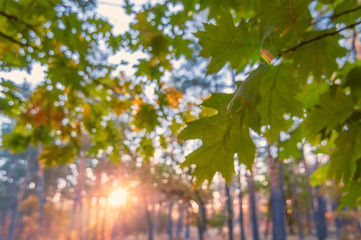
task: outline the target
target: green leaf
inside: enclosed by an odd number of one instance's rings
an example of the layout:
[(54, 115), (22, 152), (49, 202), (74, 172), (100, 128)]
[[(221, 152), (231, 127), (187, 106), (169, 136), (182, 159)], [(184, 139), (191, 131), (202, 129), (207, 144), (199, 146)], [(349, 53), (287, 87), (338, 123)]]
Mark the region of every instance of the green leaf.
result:
[[(294, 64), (295, 66), (299, 65), (300, 67), (299, 76), (306, 82), (311, 72), (314, 80), (320, 82), (323, 76), (330, 77), (336, 71), (340, 69), (336, 61), (336, 58), (346, 56), (347, 50), (339, 45), (338, 42), (342, 35), (337, 35), (335, 36), (329, 36), (321, 39), (315, 40), (308, 44), (302, 46), (292, 53), (286, 54), (286, 58), (294, 59)], [(324, 31), (317, 31), (309, 32), (305, 33), (303, 37), (304, 41), (309, 41), (307, 40), (314, 39), (327, 33), (331, 30), (326, 30)]]
[(341, 132), (335, 141), (337, 148), (332, 154), (330, 158), (330, 165), (328, 173), (328, 176), (334, 178), (337, 183), (342, 179), (344, 183), (350, 182), (354, 175), (357, 168), (357, 162), (361, 157), (361, 125), (353, 121), (348, 127), (348, 129)]
[(302, 92), (296, 95), (296, 99), (302, 102), (305, 109), (308, 109), (313, 106), (317, 104), (318, 100), (318, 96), (324, 93), (328, 90), (329, 84), (326, 82), (322, 82), (321, 84), (314, 81), (311, 83), (307, 84), (303, 87)]
[(54, 145), (44, 148), (39, 158), (39, 160), (43, 162), (45, 167), (49, 167), (55, 165), (64, 164), (75, 161), (74, 160), (76, 154), (74, 150), (73, 146), (69, 145), (63, 146), (55, 145)]
[(199, 31), (194, 35), (199, 38), (199, 43), (202, 47), (200, 55), (207, 58), (211, 56), (211, 60), (208, 66), (207, 73), (217, 73), (228, 61), (232, 69), (243, 69), (250, 60), (257, 60), (258, 56), (261, 37), (257, 36), (260, 35), (255, 30), (251, 30), (247, 22), (242, 21), (236, 26), (234, 25), (232, 15), (227, 11), (223, 11), (217, 21), (217, 25), (209, 24), (204, 24), (204, 31)]
[(137, 128), (141, 129), (145, 128), (147, 132), (150, 132), (154, 130), (154, 128), (160, 124), (156, 110), (155, 110), (153, 105), (149, 104), (141, 104), (140, 107), (139, 111), (135, 114), (134, 124)]
[(17, 153), (21, 152), (25, 152), (30, 144), (31, 138), (27, 133), (26, 127), (23, 125), (17, 125), (12, 131), (11, 133), (7, 134), (3, 134), (4, 139), (2, 147), (10, 149), (10, 151)]
[(321, 95), (318, 102), (318, 106), (311, 108), (308, 118), (306, 120), (307, 130), (308, 136), (312, 137), (325, 128), (326, 134), (339, 125), (344, 123), (352, 114), (354, 110), (353, 104), (351, 96), (346, 96), (343, 92), (341, 88), (337, 88), (335, 96), (333, 97), (328, 93)]
[(327, 174), (330, 164), (326, 163), (318, 168), (317, 169), (310, 177), (310, 183), (312, 187), (318, 186), (324, 183), (329, 179)]
[(281, 64), (273, 67), (262, 76), (259, 79), (258, 87), (261, 96), (260, 101), (257, 105), (257, 110), (261, 116), (261, 125), (270, 125), (270, 129), (266, 134), (268, 140), (272, 143), (277, 141), (281, 130), (287, 130), (288, 127), (285, 123), (284, 114), (289, 113), (296, 116), (302, 116), (302, 103), (295, 99), (296, 94), (300, 91), (300, 85), (297, 81), (297, 78), (294, 78), (292, 74), (292, 67), (287, 64)]
[(214, 116), (202, 118), (198, 120), (188, 123), (187, 127), (180, 133), (178, 137), (185, 140), (194, 139), (202, 139), (202, 146), (187, 156), (182, 166), (196, 165), (193, 175), (197, 177), (195, 184), (199, 185), (205, 180), (211, 181), (218, 170), (226, 180), (227, 183), (230, 183), (234, 170), (234, 156), (236, 152), (241, 162), (249, 166), (253, 163), (255, 148), (254, 144), (249, 134), (249, 129), (242, 120), (241, 115), (237, 115), (231, 118), (227, 114), (226, 105), (230, 100), (233, 95), (227, 94), (213, 94), (212, 97), (204, 102), (203, 106), (216, 109), (219, 112)]
[(340, 210), (347, 206), (350, 207), (359, 206), (361, 203), (361, 193), (360, 188), (361, 190), (361, 183), (359, 182), (355, 182), (355, 181), (351, 183), (350, 186), (345, 186), (343, 190), (346, 191), (346, 194), (341, 197), (339, 201), (340, 203), (337, 209), (338, 210)]
[(299, 126), (294, 130), (290, 133), (290, 138), (278, 144), (279, 148), (278, 156), (279, 160), (287, 159), (291, 157), (296, 160), (301, 156), (301, 151), (296, 144), (301, 143), (304, 137), (304, 124), (300, 123), (302, 124)]
[[(269, 69), (269, 65), (262, 61), (258, 68), (251, 72), (249, 75), (242, 83), (227, 106), (227, 110), (230, 112), (235, 101), (239, 96), (248, 97), (244, 95), (246, 95), (254, 95), (254, 87), (251, 86), (256, 84), (258, 83), (254, 83), (262, 73), (263, 72), (268, 70)], [(247, 87), (246, 94), (244, 94), (244, 92), (246, 88), (247, 85)]]

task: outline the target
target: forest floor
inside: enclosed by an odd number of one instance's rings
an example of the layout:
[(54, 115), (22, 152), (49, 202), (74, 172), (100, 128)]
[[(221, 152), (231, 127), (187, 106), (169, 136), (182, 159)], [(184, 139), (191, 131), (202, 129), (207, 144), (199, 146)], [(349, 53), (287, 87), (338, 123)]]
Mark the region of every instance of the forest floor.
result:
[[(204, 236), (204, 240), (228, 240), (228, 237), (227, 232), (223, 231), (220, 235), (218, 229), (209, 229), (205, 235)], [(125, 238), (122, 239), (124, 240), (146, 240), (148, 239), (146, 234), (140, 234), (137, 236), (129, 236)], [(190, 236), (187, 240), (198, 240), (198, 235), (196, 227), (192, 227), (190, 231)], [(161, 234), (155, 234), (154, 239), (155, 240), (167, 240), (169, 239), (167, 234), (163, 233)], [(297, 240), (299, 239), (298, 235), (288, 235), (286, 240)], [(304, 236), (304, 240), (317, 240), (317, 238), (314, 234), (314, 236), (309, 235), (311, 236)], [(174, 237), (173, 240), (186, 240), (186, 238), (184, 236), (184, 232), (182, 232), (180, 237)], [(330, 240), (337, 240), (336, 236), (330, 236), (325, 239)], [(259, 239), (264, 240), (272, 240), (271, 236), (265, 237), (267, 238), (262, 237)], [(236, 232), (234, 235), (234, 239), (239, 239), (239, 233)], [(252, 236), (248, 235), (247, 238), (248, 239)], [(113, 240), (117, 240), (119, 239), (115, 239)]]

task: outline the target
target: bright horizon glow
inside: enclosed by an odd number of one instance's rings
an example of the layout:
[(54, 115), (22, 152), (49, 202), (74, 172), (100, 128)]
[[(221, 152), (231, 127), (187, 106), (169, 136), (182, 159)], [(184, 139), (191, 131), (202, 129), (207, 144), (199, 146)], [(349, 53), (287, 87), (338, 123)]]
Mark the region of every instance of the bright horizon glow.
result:
[(108, 198), (108, 203), (113, 207), (119, 207), (125, 204), (127, 199), (128, 194), (126, 190), (122, 188), (120, 188), (113, 190), (113, 191)]

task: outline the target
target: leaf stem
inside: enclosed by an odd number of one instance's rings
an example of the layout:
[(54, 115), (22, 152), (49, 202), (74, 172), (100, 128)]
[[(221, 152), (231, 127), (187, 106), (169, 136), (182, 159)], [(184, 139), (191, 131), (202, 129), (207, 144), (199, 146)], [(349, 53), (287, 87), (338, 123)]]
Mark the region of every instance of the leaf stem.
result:
[(361, 24), (361, 21), (358, 21), (358, 22), (351, 24), (338, 30), (331, 32), (325, 33), (327, 34), (321, 35), (303, 42), (293, 47), (283, 51), (278, 55), (280, 56), (283, 54), (290, 52), (293, 52), (299, 48), (303, 46), (311, 43), (315, 41), (320, 40), (326, 37), (335, 35), (339, 33), (344, 30), (352, 28), (358, 25), (359, 24)]
[(27, 23), (20, 19), (16, 16), (8, 14), (2, 11), (0, 11), (0, 15), (4, 17), (5, 17), (10, 20), (14, 20), (20, 23), (33, 30), (36, 30), (33, 28), (35, 27)]
[(5, 34), (1, 32), (0, 31), (0, 36), (12, 42), (17, 44), (22, 47), (28, 47), (26, 46), (34, 47), (28, 44), (25, 44), (19, 41), (12, 37)]
[(340, 16), (348, 14), (356, 11), (361, 9), (361, 6), (360, 6), (358, 7), (357, 7), (353, 9), (347, 10), (343, 12), (341, 12), (338, 14), (336, 14), (330, 17), (332, 19), (334, 19), (340, 17)]

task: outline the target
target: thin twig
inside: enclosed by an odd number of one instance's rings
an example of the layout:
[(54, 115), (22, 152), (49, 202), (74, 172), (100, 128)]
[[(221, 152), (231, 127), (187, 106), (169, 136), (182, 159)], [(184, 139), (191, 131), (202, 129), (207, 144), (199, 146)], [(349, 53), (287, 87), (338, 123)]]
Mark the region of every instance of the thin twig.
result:
[(1, 32), (0, 31), (0, 36), (8, 40), (21, 46), (22, 47), (28, 47), (28, 46), (32, 47), (31, 45), (27, 44), (25, 44), (17, 40), (12, 37), (5, 34)]
[(316, 18), (315, 20), (317, 21), (325, 19), (330, 19), (332, 20), (342, 16), (356, 11), (361, 10), (361, 6), (357, 7), (353, 9), (350, 9), (339, 13), (331, 16), (321, 16)]
[(34, 26), (31, 25), (27, 23), (20, 19), (16, 16), (8, 14), (2, 11), (0, 11), (0, 15), (5, 17), (9, 19), (10, 20), (14, 20), (20, 23), (33, 30), (34, 30)]
[(345, 27), (340, 29), (333, 32), (330, 32), (323, 35), (318, 36), (309, 40), (303, 42), (293, 47), (281, 52), (279, 55), (281, 55), (288, 52), (293, 52), (299, 48), (303, 46), (313, 42), (316, 41), (320, 40), (326, 37), (335, 35), (339, 33), (344, 30), (352, 28), (359, 24), (361, 24), (361, 21), (358, 21), (358, 22), (351, 24)]
[(341, 12), (338, 14), (336, 14), (330, 17), (332, 19), (334, 19), (340, 17), (340, 16), (348, 14), (356, 11), (361, 9), (361, 6), (360, 6), (358, 7), (357, 7), (353, 9), (347, 10), (343, 12)]

